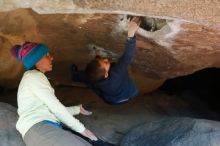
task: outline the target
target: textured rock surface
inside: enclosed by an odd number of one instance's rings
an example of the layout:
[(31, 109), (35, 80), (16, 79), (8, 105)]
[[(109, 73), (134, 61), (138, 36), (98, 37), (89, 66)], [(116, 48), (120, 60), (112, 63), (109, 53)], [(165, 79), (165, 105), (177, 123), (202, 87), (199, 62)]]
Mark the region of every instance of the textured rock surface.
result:
[[(113, 60), (118, 58), (122, 52), (126, 35), (127, 20), (125, 15), (101, 14), (48, 14), (40, 15), (29, 9), (21, 9), (13, 11), (0, 13), (0, 19), (1, 23), (0, 28), (0, 85), (10, 87), (16, 87), (23, 71), (21, 65), (18, 65), (17, 61), (11, 57), (9, 51), (10, 47), (17, 43), (20, 44), (25, 41), (31, 41), (45, 43), (51, 48), (51, 52), (55, 59), (54, 73), (50, 76), (55, 80), (65, 82), (70, 82), (69, 67), (70, 63), (74, 63), (83, 68), (89, 60), (93, 57), (94, 53), (104, 53), (113, 58)], [(130, 69), (132, 76), (137, 83), (141, 91), (149, 92), (155, 89), (162, 84), (165, 79), (190, 74), (198, 70), (209, 67), (219, 67), (220, 61), (220, 30), (197, 24), (176, 20), (166, 20), (167, 24), (157, 31), (151, 32), (139, 28), (137, 40), (137, 50)], [(93, 49), (95, 47), (99, 49)]]
[(166, 32), (167, 26), (163, 27), (161, 30), (157, 31), (152, 34), (146, 33), (142, 35), (147, 37), (140, 40), (138, 47), (139, 47), (136, 57), (135, 61), (138, 65), (137, 66), (142, 68), (143, 71), (148, 74), (152, 73), (152, 77), (157, 76), (163, 78), (171, 78), (184, 75), (190, 74), (198, 70), (209, 67), (220, 67), (216, 64), (219, 62), (220, 50), (220, 30), (215, 30), (195, 24), (185, 23), (174, 21), (175, 22), (168, 23), (170, 31)]
[(220, 145), (220, 122), (199, 119), (185, 118), (166, 118), (168, 119), (164, 119), (156, 121), (145, 123), (137, 127), (130, 131), (127, 135), (122, 141), (121, 146), (208, 146), (208, 145), (212, 146), (216, 146)]
[(98, 0), (94, 1), (84, 0), (55, 0), (57, 1), (51, 0), (47, 1), (35, 0), (0, 0), (0, 11), (6, 11), (13, 10), (19, 8), (32, 8), (39, 13), (121, 13), (119, 14), (133, 13), (140, 14), (148, 16), (153, 16), (171, 18), (175, 18), (182, 19), (190, 21), (204, 23), (216, 26), (216, 25), (220, 26), (220, 17), (219, 13), (220, 9), (220, 2), (217, 0), (196, 0), (192, 1), (186, 0), (181, 1), (175, 0), (165, 0), (161, 1), (153, 0), (129, 0), (129, 2), (126, 0)]
[(15, 126), (18, 116), (17, 115), (17, 109), (12, 106), (8, 104), (0, 102), (0, 145), (3, 146), (25, 146), (25, 145), (20, 134), (19, 133), (16, 129)]

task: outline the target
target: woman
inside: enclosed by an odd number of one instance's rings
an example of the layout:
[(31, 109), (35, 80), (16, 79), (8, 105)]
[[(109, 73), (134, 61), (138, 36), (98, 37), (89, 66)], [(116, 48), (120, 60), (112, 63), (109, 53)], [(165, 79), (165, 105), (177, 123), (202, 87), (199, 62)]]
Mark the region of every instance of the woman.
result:
[(52, 62), (53, 58), (50, 56), (48, 47), (46, 45), (29, 42), (25, 42), (22, 46), (18, 45), (14, 46), (11, 50), (14, 57), (21, 61), (27, 71), (25, 72), (21, 81), (19, 85), (18, 92), (17, 97), (18, 95), (18, 110), (19, 118), (16, 125), (17, 130), (21, 133), (24, 140), (27, 146), (91, 146), (88, 142), (78, 136), (71, 133), (62, 129), (61, 122), (67, 126), (71, 129), (94, 141), (97, 140), (96, 136), (89, 130), (85, 128), (83, 124), (72, 116), (80, 113), (84, 115), (90, 115), (91, 113), (83, 108), (82, 105), (69, 107), (62, 105), (55, 95), (54, 90), (51, 86), (45, 74), (47, 72), (52, 70)]

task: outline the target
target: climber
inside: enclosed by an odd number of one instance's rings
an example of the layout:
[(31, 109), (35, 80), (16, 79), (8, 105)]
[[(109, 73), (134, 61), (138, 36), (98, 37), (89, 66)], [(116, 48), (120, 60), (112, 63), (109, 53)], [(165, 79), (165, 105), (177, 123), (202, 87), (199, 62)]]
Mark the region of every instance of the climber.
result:
[(107, 103), (112, 104), (120, 104), (128, 102), (130, 100), (138, 94), (138, 91), (136, 86), (133, 80), (130, 79), (128, 72), (128, 67), (131, 62), (133, 56), (134, 56), (136, 45), (136, 39), (135, 34), (138, 29), (141, 22), (139, 18), (140, 17), (133, 17), (128, 23), (128, 31), (127, 38), (123, 55), (119, 58), (118, 62), (113, 66), (111, 64), (108, 58), (106, 58), (98, 56), (90, 62), (88, 63), (86, 68), (85, 71), (79, 71), (76, 65), (72, 64), (70, 68), (71, 70), (71, 74), (73, 82), (74, 81), (83, 82), (88, 85), (88, 87), (92, 89), (97, 95), (104, 99)]

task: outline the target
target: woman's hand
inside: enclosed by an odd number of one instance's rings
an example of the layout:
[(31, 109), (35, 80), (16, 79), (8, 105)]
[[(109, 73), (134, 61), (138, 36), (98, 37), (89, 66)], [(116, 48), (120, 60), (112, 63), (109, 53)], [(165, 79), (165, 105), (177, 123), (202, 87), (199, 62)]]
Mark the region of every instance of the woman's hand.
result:
[(98, 139), (97, 138), (90, 130), (86, 129), (81, 133), (81, 134), (86, 137), (90, 139), (91, 140), (97, 141)]
[(80, 113), (83, 115), (87, 115), (87, 116), (92, 114), (92, 112), (87, 110), (83, 108), (82, 104), (80, 104)]

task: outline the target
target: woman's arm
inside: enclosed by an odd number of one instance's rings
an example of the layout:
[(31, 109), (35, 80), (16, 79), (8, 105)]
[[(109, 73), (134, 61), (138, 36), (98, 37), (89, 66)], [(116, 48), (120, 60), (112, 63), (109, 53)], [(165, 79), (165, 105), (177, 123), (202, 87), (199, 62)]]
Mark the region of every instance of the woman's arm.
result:
[(87, 116), (92, 114), (92, 112), (85, 109), (82, 105), (83, 104), (81, 104), (77, 106), (73, 106), (67, 107), (66, 108), (71, 114), (72, 115), (79, 115), (77, 114), (87, 115)]
[(30, 74), (29, 79), (30, 85), (30, 89), (35, 95), (38, 98), (44, 103), (47, 105), (51, 113), (53, 113), (61, 122), (65, 124), (73, 130), (77, 132), (82, 133), (85, 129), (84, 125), (78, 120), (71, 115), (64, 105), (62, 105), (55, 95), (54, 92), (54, 91), (46, 77), (46, 76), (40, 73), (38, 74)]
[(35, 95), (38, 98), (45, 104), (47, 105), (51, 113), (52, 113), (63, 123), (73, 130), (80, 133), (86, 137), (87, 137), (92, 140), (97, 140), (97, 138), (90, 130), (86, 129), (82, 123), (77, 119), (73, 117), (63, 104), (58, 100), (54, 93), (54, 89), (51, 86), (48, 80), (44, 74), (40, 73), (35, 73), (37, 74), (29, 74), (29, 78), (28, 83), (30, 83), (30, 89)]
[(65, 108), (70, 112), (70, 114), (74, 116), (75, 115), (81, 114), (80, 113), (80, 105), (76, 106), (72, 106), (68, 107)]

